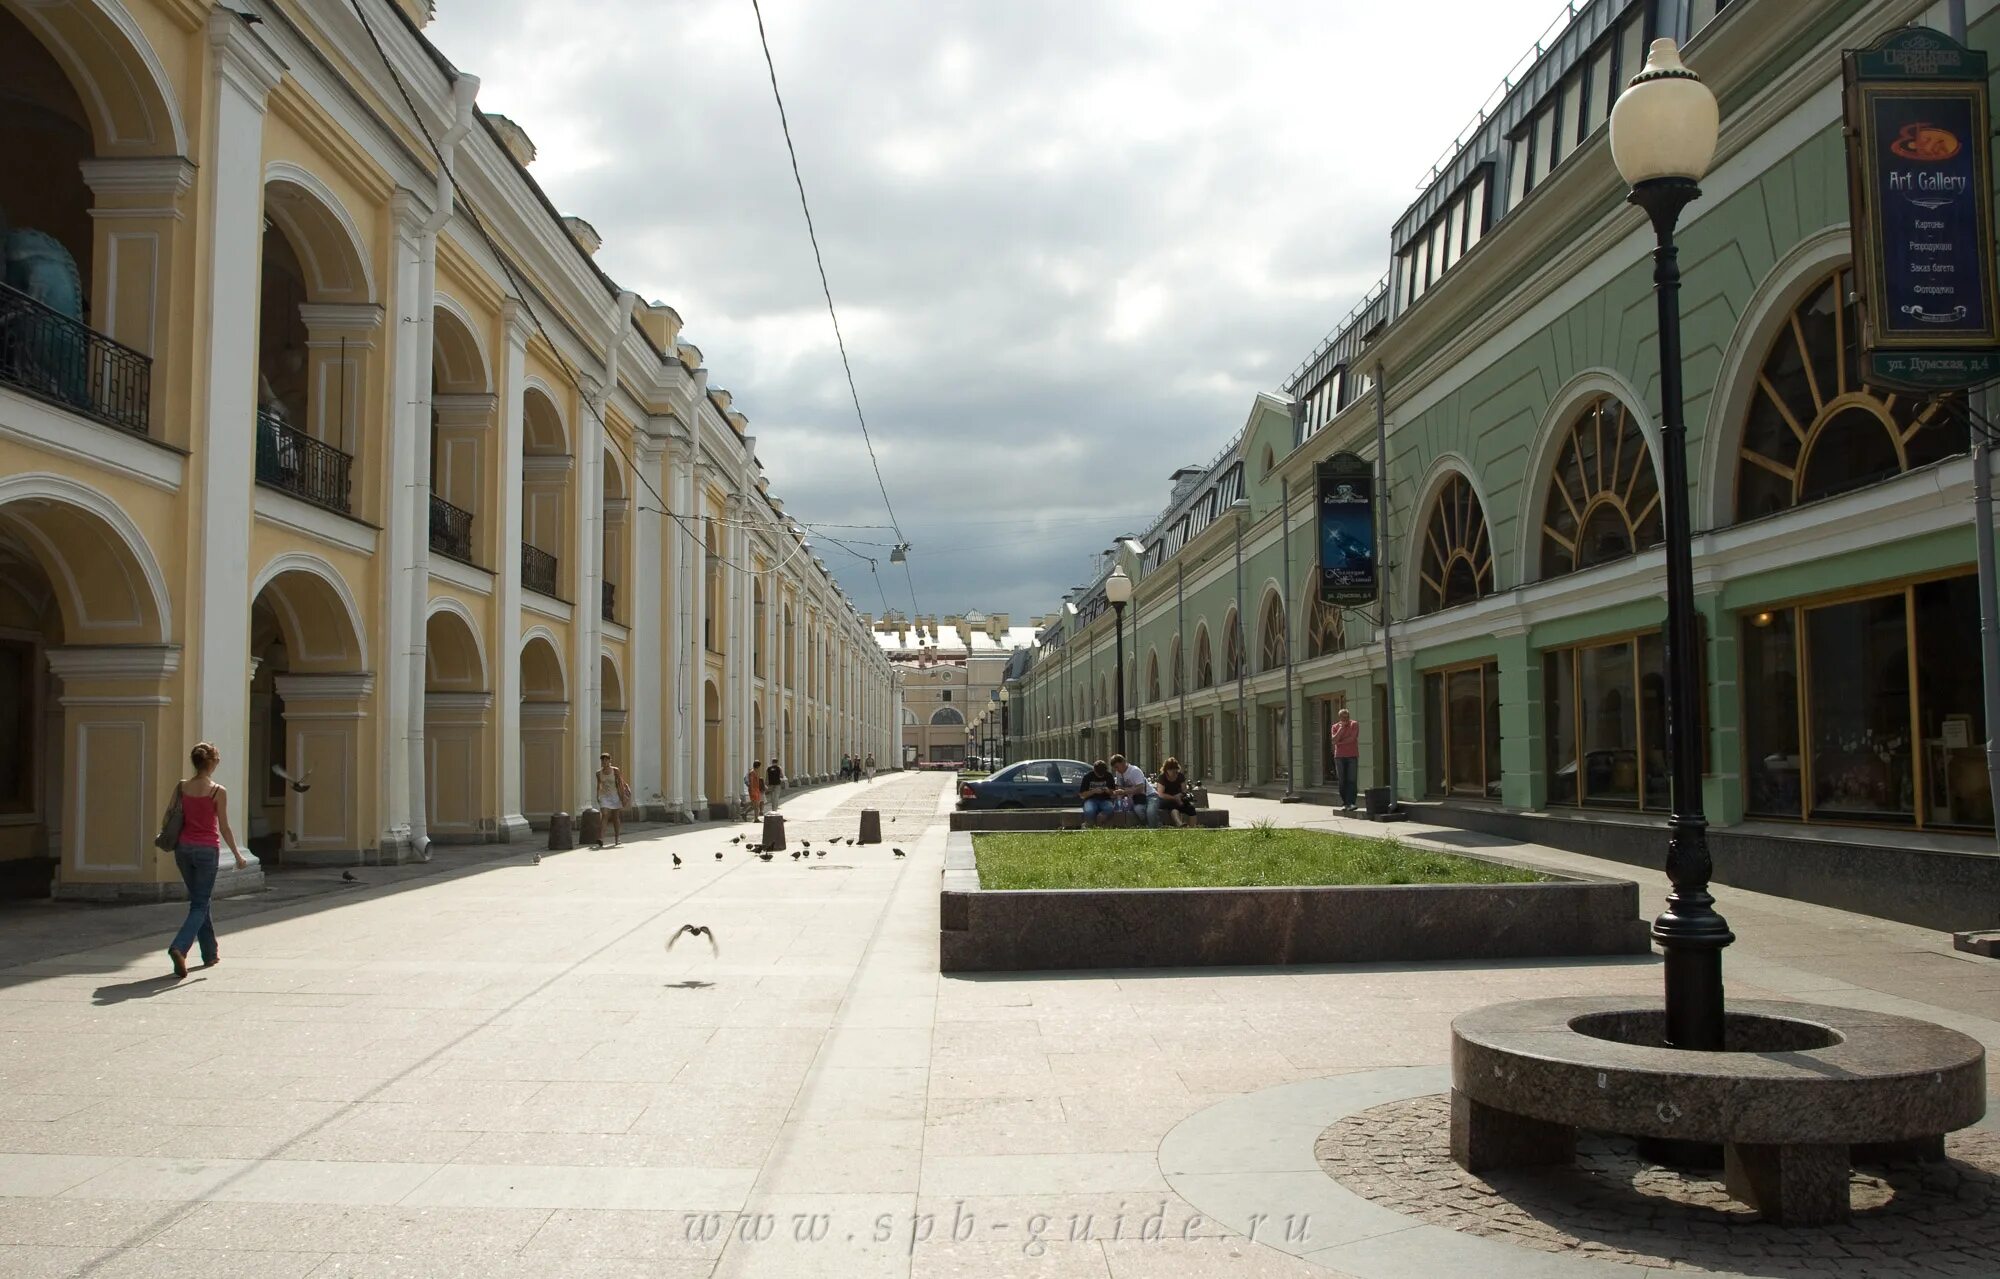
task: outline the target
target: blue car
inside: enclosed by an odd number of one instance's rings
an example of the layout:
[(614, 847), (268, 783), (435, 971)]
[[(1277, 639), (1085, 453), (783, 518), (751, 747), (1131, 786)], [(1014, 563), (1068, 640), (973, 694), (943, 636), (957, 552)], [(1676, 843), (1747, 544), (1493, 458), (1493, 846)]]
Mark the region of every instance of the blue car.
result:
[(1005, 768), (983, 780), (960, 782), (958, 807), (962, 809), (1030, 808), (1061, 808), (1079, 805), (1078, 791), (1083, 779), (1090, 771), (1090, 765), (1077, 760), (1046, 759), (1021, 762)]

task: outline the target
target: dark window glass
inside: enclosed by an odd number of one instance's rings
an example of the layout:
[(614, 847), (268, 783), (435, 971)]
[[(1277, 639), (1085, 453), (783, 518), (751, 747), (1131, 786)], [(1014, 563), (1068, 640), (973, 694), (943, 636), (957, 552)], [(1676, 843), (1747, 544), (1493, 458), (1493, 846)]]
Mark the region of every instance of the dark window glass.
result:
[(1970, 575), (1917, 585), (1915, 595), (1920, 716), (1926, 801), (1923, 820), (1932, 825), (1969, 827), (1991, 832), (1994, 813), (1983, 748), (1987, 730), (1982, 700), (1982, 680), (1975, 642), (1979, 627), (1976, 579)]
[(1436, 673), (1427, 673), (1423, 679), (1425, 727), (1424, 739), (1425, 753), (1425, 781), (1427, 794), (1440, 795), (1447, 793), (1447, 786), (1444, 759), (1445, 746), (1443, 677)]
[(1904, 595), (1898, 595), (1805, 609), (1811, 713), (1811, 817), (1901, 822), (1914, 816), (1910, 702), (1910, 671)]
[(1545, 766), (1548, 783), (1548, 804), (1571, 807), (1579, 802), (1574, 691), (1574, 649), (1559, 649), (1544, 654), (1543, 700), (1545, 717)]
[(1746, 810), (1754, 814), (1797, 818), (1802, 815), (1802, 763), (1799, 738), (1798, 657), (1794, 610), (1787, 609), (1743, 614), (1740, 625), (1743, 689), (1756, 695), (1742, 698), (1747, 783)]
[(34, 811), (34, 746), (39, 739), (34, 720), (35, 688), (34, 646), (24, 641), (0, 640), (0, 813), (22, 813)]
[(1579, 650), (1579, 659), (1583, 786), (1588, 803), (1625, 807), (1636, 806), (1638, 798), (1638, 711), (1634, 681), (1633, 649), (1628, 641)]

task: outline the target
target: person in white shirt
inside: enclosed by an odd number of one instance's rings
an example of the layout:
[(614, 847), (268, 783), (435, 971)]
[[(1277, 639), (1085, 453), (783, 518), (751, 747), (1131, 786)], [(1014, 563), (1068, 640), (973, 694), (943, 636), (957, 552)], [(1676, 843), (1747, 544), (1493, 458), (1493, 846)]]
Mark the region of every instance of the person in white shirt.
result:
[(1150, 791), (1150, 785), (1144, 772), (1128, 762), (1122, 754), (1115, 754), (1109, 760), (1110, 770), (1115, 782), (1114, 797), (1118, 802), (1119, 812), (1146, 813)]

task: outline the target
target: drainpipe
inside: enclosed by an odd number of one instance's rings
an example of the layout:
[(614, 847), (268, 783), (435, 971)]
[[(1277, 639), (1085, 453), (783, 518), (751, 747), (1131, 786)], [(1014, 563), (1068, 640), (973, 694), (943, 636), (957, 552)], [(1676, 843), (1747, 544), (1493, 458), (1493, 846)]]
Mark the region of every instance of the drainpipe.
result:
[[(1185, 565), (1177, 563), (1176, 596), (1176, 642), (1180, 649), (1174, 668), (1174, 676), (1178, 690), (1180, 726), (1177, 736), (1179, 748), (1187, 752), (1191, 746), (1187, 716), (1185, 631), (1184, 620), (1184, 575)], [(1205, 782), (1203, 777), (1194, 780)]]
[(1247, 662), (1243, 635), (1242, 525), (1249, 516), (1250, 506), (1248, 499), (1239, 497), (1230, 506), (1237, 516), (1234, 529), (1234, 552), (1235, 558), (1234, 581), (1235, 603), (1233, 637), (1237, 646), (1236, 683), (1236, 746), (1237, 798), (1251, 798), (1247, 765), (1247, 724), (1245, 708), (1245, 673)]
[[(413, 540), (409, 588), (411, 608), (410, 618), (409, 709), (406, 734), (410, 795), (410, 845), (418, 859), (427, 863), (431, 858), (427, 829), (428, 775), (425, 746), (430, 501), (433, 481), (428, 433), (434, 392), (433, 365), (428, 351), (416, 367), (416, 409), (410, 446), (416, 451), (411, 490)], [(437, 236), (452, 216), (456, 192), (452, 175), (456, 146), (472, 126), (479, 78), (462, 73), (451, 82), (453, 121), (437, 143), (442, 163), (437, 173), (433, 209), (418, 228), (417, 297), (424, 314), (406, 320), (432, 326), (436, 278)]]
[(1382, 560), (1390, 543), (1389, 505), (1390, 489), (1387, 469), (1385, 377), (1384, 367), (1378, 363), (1374, 370), (1374, 395), (1376, 423), (1377, 463), (1376, 505), (1378, 513), (1377, 553), (1378, 561), (1378, 606), (1384, 662), (1385, 710), (1388, 722), (1382, 726), (1385, 744), (1386, 776), (1383, 783), (1388, 787), (1389, 814), (1401, 815), (1397, 777), (1396, 694), (1391, 631), (1393, 589), (1390, 580), (1381, 573)]

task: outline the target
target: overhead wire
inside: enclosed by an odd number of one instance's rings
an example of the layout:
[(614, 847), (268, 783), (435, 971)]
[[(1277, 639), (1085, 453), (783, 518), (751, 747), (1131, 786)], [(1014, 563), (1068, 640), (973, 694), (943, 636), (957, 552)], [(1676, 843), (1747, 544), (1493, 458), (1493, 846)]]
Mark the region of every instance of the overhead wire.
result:
[[(777, 77), (759, 0), (751, 0), (761, 46), (801, 207), (841, 361), (863, 439), (888, 516), (903, 551), (907, 554), (908, 540), (901, 528), (886, 486), (858, 394), (858, 390), (837, 313), (807, 196)], [(903, 562), (909, 585), (913, 611), (920, 611), (908, 562), (904, 557)]]

